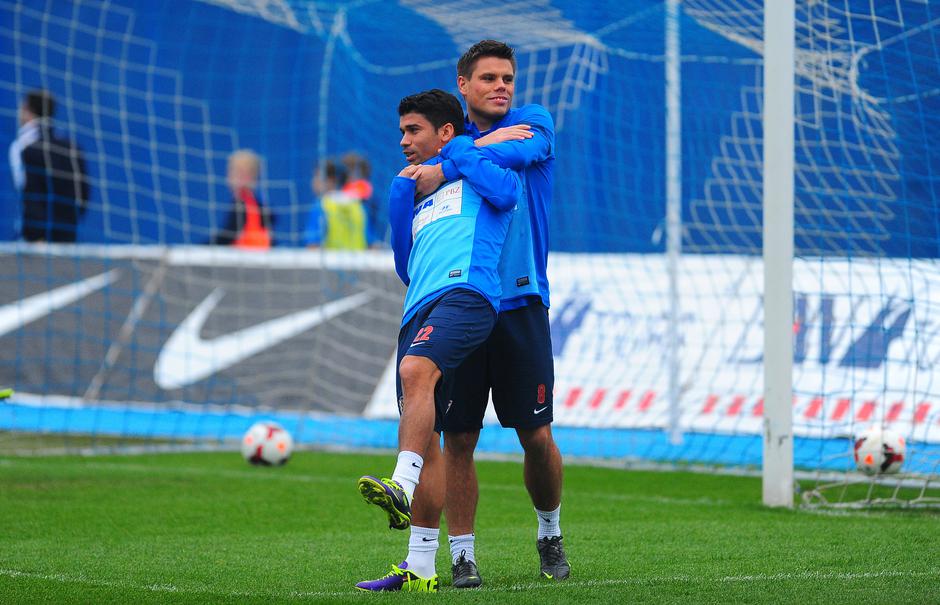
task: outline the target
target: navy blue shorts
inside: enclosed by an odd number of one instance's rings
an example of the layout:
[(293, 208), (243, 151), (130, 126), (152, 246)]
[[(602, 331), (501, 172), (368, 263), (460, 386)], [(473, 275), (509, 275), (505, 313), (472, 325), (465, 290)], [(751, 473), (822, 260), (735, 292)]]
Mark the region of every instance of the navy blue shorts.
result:
[(501, 312), (489, 339), (470, 356), (458, 369), (450, 385), (453, 404), (443, 420), (443, 431), (461, 432), (480, 430), (491, 390), (495, 410), (502, 426), (508, 428), (533, 428), (550, 423), (553, 419), (554, 366), (550, 327), (547, 308), (540, 303), (533, 303), (522, 308)]
[[(435, 431), (441, 432), (441, 418), (450, 406), (450, 395), (454, 372), (467, 358), (487, 340), (496, 322), (497, 316), (495, 309), (480, 293), (469, 289), (458, 288), (449, 290), (421, 308), (400, 331), (398, 345), (397, 366), (406, 355), (421, 356), (430, 359), (442, 373), (435, 392), (436, 416)], [(396, 384), (400, 413), (402, 409), (403, 396), (400, 375), (396, 371)]]

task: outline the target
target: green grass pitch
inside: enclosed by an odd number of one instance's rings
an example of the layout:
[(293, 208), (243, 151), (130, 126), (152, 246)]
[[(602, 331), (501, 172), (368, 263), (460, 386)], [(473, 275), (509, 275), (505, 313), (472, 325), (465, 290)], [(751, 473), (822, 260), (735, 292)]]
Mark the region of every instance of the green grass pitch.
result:
[(457, 603), (801, 603), (939, 603), (940, 595), (940, 516), (936, 512), (892, 511), (826, 513), (767, 509), (761, 506), (758, 478), (670, 472), (641, 472), (570, 465), (566, 470), (561, 524), (572, 569), (572, 579), (561, 584), (537, 579), (536, 521), (516, 462), (479, 462), (481, 494), (477, 524), (477, 556), (485, 586), (475, 591), (452, 590), (446, 537), (438, 554), (441, 594), (361, 594), (352, 589), (356, 581), (378, 577), (405, 556), (408, 533), (389, 530), (380, 511), (361, 502), (355, 483), (360, 474), (390, 472), (394, 456), (335, 454), (304, 451), (282, 468), (251, 468), (235, 453), (166, 454), (89, 457), (0, 457), (0, 603), (395, 603), (442, 599)]

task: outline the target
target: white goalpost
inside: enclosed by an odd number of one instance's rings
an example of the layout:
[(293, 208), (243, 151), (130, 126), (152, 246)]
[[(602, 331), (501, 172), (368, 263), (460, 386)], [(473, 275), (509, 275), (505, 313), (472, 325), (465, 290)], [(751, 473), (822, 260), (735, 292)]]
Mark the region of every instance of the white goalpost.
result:
[(793, 343), (792, 335), (793, 301), (792, 277), (793, 273), (794, 119), (795, 0), (764, 0), (763, 174), (764, 362), (763, 503), (768, 506), (793, 507), (793, 445), (792, 412)]

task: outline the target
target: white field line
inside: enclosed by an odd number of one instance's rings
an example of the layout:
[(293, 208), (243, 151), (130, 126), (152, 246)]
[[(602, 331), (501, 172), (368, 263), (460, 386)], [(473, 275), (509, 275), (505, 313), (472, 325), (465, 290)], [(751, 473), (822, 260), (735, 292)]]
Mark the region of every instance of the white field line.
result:
[(312, 592), (290, 591), (284, 593), (233, 591), (220, 590), (207, 586), (179, 586), (171, 584), (137, 584), (130, 582), (102, 580), (89, 577), (83, 574), (73, 575), (58, 573), (51, 574), (5, 569), (0, 569), (0, 577), (6, 577), (16, 579), (22, 578), (57, 583), (77, 584), (105, 588), (113, 588), (125, 590), (134, 590), (159, 593), (194, 594), (216, 595), (222, 597), (249, 598), (269, 597), (277, 599), (306, 599), (348, 595), (348, 592)]
[(669, 576), (655, 576), (615, 579), (569, 580), (561, 583), (541, 582), (524, 583), (501, 587), (485, 586), (475, 590), (490, 592), (510, 592), (549, 588), (556, 589), (569, 587), (574, 588), (582, 588), (630, 585), (634, 586), (649, 585), (692, 584), (738, 584), (783, 582), (787, 581), (824, 580), (849, 582), (888, 578), (906, 578), (910, 579), (940, 577), (940, 568), (927, 571), (898, 571), (882, 570), (871, 572), (828, 572), (810, 571), (711, 577), (679, 575)]
[[(697, 585), (750, 584), (813, 580), (855, 582), (888, 578), (940, 578), (940, 568), (927, 571), (897, 571), (883, 570), (871, 572), (824, 572), (812, 571), (709, 577), (677, 575), (615, 579), (569, 580), (563, 583), (547, 582), (522, 583), (505, 586), (488, 585), (475, 590), (475, 592), (495, 593), (518, 592), (542, 589), (561, 590), (620, 586), (663, 585), (693, 584)], [(0, 577), (35, 580), (160, 593), (189, 594), (201, 594), (240, 598), (268, 598), (297, 600), (318, 599), (334, 597), (347, 597), (357, 593), (351, 588), (347, 591), (313, 591), (259, 592), (218, 590), (208, 586), (180, 586), (169, 584), (140, 584), (91, 578), (82, 574), (43, 573), (6, 569), (0, 569)]]
[[(355, 485), (355, 478), (344, 478), (329, 476), (286, 474), (275, 468), (266, 469), (260, 468), (256, 472), (221, 469), (217, 470), (198, 467), (165, 467), (128, 463), (83, 462), (73, 468), (135, 473), (204, 476), (251, 480), (276, 480), (309, 483), (326, 483)], [(577, 491), (568, 498), (616, 501), (645, 502), (657, 504), (668, 504), (702, 506), (719, 506), (732, 504), (728, 501), (709, 498), (676, 498), (661, 496), (650, 496), (639, 494), (621, 494), (595, 491), (591, 492)], [(47, 465), (33, 458), (0, 459), (0, 467), (46, 466)], [(521, 480), (518, 485), (511, 485), (481, 482), (480, 489), (486, 491), (509, 491), (523, 493), (525, 490)]]
[[(879, 518), (896, 518), (897, 514), (896, 509), (884, 508), (861, 509), (863, 508), (853, 509), (809, 508), (801, 508), (800, 512), (806, 514), (827, 517), (856, 517)], [(926, 514), (918, 517), (918, 521), (926, 523), (936, 523), (940, 524), (940, 516)], [(926, 509), (915, 509), (918, 510), (928, 510)]]

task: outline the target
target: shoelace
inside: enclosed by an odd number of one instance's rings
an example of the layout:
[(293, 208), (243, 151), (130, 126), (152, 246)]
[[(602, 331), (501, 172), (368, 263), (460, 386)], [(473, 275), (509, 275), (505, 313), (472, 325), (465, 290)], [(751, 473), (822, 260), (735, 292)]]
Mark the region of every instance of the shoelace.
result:
[(462, 550), (460, 554), (454, 564), (455, 571), (453, 575), (458, 576), (462, 576), (471, 573), (470, 562), (466, 559), (465, 555), (466, 551)]
[(564, 557), (560, 544), (560, 537), (552, 537), (543, 540), (543, 542), (546, 546), (542, 552), (546, 560), (549, 565), (557, 565), (563, 561)]

